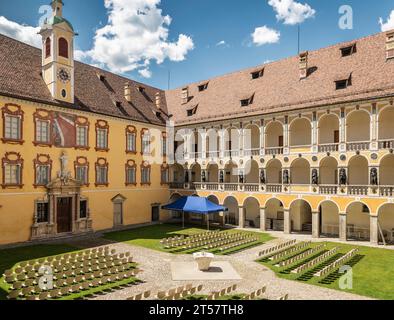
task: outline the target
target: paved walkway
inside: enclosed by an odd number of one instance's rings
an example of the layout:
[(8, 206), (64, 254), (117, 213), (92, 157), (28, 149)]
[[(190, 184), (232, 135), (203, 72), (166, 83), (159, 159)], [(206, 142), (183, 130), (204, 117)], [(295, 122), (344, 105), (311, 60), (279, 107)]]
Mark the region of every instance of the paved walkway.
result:
[[(289, 293), (289, 300), (349, 300), (368, 299), (368, 298), (339, 291), (277, 278), (274, 272), (260, 264), (255, 262), (257, 258), (257, 253), (266, 248), (281, 240), (276, 239), (261, 246), (228, 256), (220, 256), (216, 257), (217, 260), (230, 262), (243, 279), (238, 281), (214, 281), (192, 282), (194, 285), (202, 284), (204, 289), (201, 294), (208, 294), (214, 291), (218, 291), (236, 283), (238, 287), (237, 293), (249, 293), (265, 286), (267, 287), (266, 297), (270, 299), (276, 299)], [(145, 248), (122, 243), (115, 243), (102, 239), (92, 239), (79, 242), (72, 242), (72, 244), (82, 248), (108, 245), (120, 252), (130, 251), (143, 272), (138, 277), (145, 282), (137, 286), (134, 286), (113, 292), (105, 295), (101, 295), (94, 299), (101, 300), (123, 300), (142, 292), (149, 290), (152, 292), (152, 298), (159, 291), (165, 291), (189, 283), (191, 281), (172, 281), (170, 265), (172, 261), (178, 261), (182, 262), (193, 261), (192, 255), (174, 255), (167, 253), (155, 251)]]

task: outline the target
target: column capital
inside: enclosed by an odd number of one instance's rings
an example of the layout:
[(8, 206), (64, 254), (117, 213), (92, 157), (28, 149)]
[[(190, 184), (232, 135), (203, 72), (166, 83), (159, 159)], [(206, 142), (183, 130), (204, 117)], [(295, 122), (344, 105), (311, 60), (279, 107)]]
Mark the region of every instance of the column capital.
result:
[(266, 207), (260, 207), (260, 210), (266, 210)]
[(312, 211), (312, 214), (320, 214), (320, 212), (318, 211)]

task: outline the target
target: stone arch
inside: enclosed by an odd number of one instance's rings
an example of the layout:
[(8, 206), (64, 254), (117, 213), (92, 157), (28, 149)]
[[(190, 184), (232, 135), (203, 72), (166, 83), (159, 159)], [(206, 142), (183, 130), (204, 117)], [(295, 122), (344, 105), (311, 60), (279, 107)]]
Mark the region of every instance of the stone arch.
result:
[(309, 185), (311, 180), (310, 165), (309, 161), (304, 158), (297, 158), (292, 162), (291, 167), (291, 183), (297, 185)]
[(348, 180), (349, 185), (358, 186), (365, 186), (369, 185), (369, 166), (368, 161), (365, 157), (360, 155), (356, 155), (349, 160), (348, 167)]
[(260, 148), (260, 129), (258, 125), (254, 124), (250, 124), (245, 127), (244, 134), (244, 150), (259, 150)]
[(394, 169), (393, 171), (394, 165), (394, 154), (388, 154), (382, 158), (380, 162), (379, 175), (379, 184), (382, 186), (394, 186)]
[(254, 160), (248, 160), (245, 165), (244, 173), (246, 178), (246, 183), (255, 184), (259, 183), (259, 164)]
[(265, 129), (265, 147), (268, 148), (274, 148), (283, 147), (284, 128), (282, 123), (278, 121), (273, 121), (269, 123), (268, 123)]
[(218, 130), (214, 128), (211, 128), (207, 130), (206, 137), (206, 149), (207, 153), (219, 152), (220, 148), (220, 137), (219, 132)]
[(191, 182), (201, 182), (201, 168), (200, 164), (196, 163), (194, 163), (191, 168)]
[(386, 203), (379, 207), (378, 212), (378, 221), (381, 228), (384, 236), (386, 240), (386, 242), (390, 242), (393, 243), (394, 241), (394, 203)]
[(275, 198), (270, 198), (272, 199), (267, 200), (265, 204), (266, 225), (266, 229), (269, 230), (280, 231), (284, 231), (284, 205), (279, 199)]
[(175, 164), (171, 166), (171, 170), (170, 170), (172, 177), (172, 181), (176, 183), (184, 183), (185, 181), (185, 171), (183, 166), (179, 164)]
[(334, 201), (330, 200), (323, 200), (318, 204), (320, 219), (320, 226), (319, 226), (321, 234), (326, 236), (338, 238), (339, 236), (339, 214), (340, 210), (338, 205)]
[(349, 113), (346, 118), (346, 136), (347, 142), (370, 142), (370, 124), (371, 120), (369, 112), (365, 110), (359, 109), (361, 110), (355, 110)]
[(258, 199), (254, 197), (249, 197), (244, 200), (243, 207), (244, 207), (245, 223), (246, 227), (259, 228), (260, 226), (260, 203)]
[[(209, 217), (210, 221), (220, 223), (224, 220), (223, 219), (220, 215), (220, 213), (213, 213), (215, 214), (210, 214)], [(217, 196), (213, 195), (210, 195), (206, 198), (210, 201), (215, 204), (219, 205), (220, 203), (220, 202)]]
[(329, 113), (331, 114), (326, 114), (322, 116), (319, 120), (318, 125), (318, 140), (319, 144), (329, 144), (338, 143), (341, 141), (338, 141), (339, 137), (339, 133), (340, 121), (338, 115), (337, 115), (333, 113)]
[(266, 183), (269, 184), (281, 184), (282, 182), (282, 164), (280, 160), (276, 159), (272, 159), (267, 163), (266, 168)]
[(239, 225), (239, 205), (238, 201), (235, 197), (231, 196), (227, 196), (229, 197), (226, 197), (222, 205), (228, 209), (228, 211), (226, 214), (226, 224), (233, 225)]
[(320, 161), (319, 168), (319, 180), (321, 185), (337, 185), (338, 183), (338, 162), (335, 157), (327, 156)]
[(302, 118), (298, 118), (293, 120), (290, 124), (289, 128), (290, 146), (294, 147), (301, 146), (307, 146), (311, 145), (312, 141), (312, 131), (311, 120), (307, 118), (303, 117)]
[(369, 241), (370, 239), (370, 215), (371, 211), (369, 207), (365, 203), (358, 201), (350, 203), (346, 209), (347, 218), (346, 216), (347, 224), (347, 238), (349, 239)]
[(219, 167), (217, 163), (214, 163), (212, 162), (208, 164), (207, 169), (208, 176), (207, 177), (207, 181), (210, 183), (218, 183), (219, 175)]
[(234, 126), (230, 126), (224, 130), (224, 150), (227, 151), (238, 151), (240, 148), (240, 133), (238, 128)]
[(302, 199), (298, 199), (293, 201), (290, 205), (290, 218), (291, 232), (297, 232), (309, 234), (312, 234), (312, 206), (306, 200)]
[(231, 160), (227, 162), (225, 166), (225, 183), (238, 183), (239, 176), (238, 167), (237, 163)]
[(378, 139), (381, 140), (393, 140), (394, 138), (394, 125), (393, 127), (394, 119), (394, 107), (392, 106), (386, 106), (379, 112), (378, 123)]

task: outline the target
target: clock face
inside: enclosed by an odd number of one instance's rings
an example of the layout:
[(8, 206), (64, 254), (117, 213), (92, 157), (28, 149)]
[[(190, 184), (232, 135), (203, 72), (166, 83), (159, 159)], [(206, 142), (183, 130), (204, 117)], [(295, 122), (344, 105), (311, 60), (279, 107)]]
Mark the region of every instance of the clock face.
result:
[(70, 75), (68, 71), (62, 68), (60, 70), (59, 68), (58, 75), (58, 79), (64, 83), (66, 83), (70, 81)]

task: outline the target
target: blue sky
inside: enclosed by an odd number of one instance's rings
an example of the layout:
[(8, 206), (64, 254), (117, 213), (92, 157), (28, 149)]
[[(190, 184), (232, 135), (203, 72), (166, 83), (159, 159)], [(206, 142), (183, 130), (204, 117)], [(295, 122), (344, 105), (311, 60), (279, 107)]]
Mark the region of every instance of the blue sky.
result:
[[(166, 89), (168, 80), (168, 71), (171, 70), (171, 88), (178, 87), (193, 82), (297, 54), (297, 26), (289, 24), (289, 14), (304, 19), (301, 24), (301, 50), (310, 50), (376, 33), (382, 30), (379, 20), (380, 16), (387, 27), (394, 27), (394, 0), (355, 0), (351, 1), (331, 0), (182, 0), (108, 0), (114, 6), (105, 8), (103, 0), (65, 0), (64, 15), (73, 25), (79, 35), (76, 39), (76, 47), (79, 51), (78, 57), (86, 62), (104, 67), (112, 71), (126, 75), (133, 79), (155, 86)], [(4, 33), (24, 41), (33, 42), (29, 26), (36, 27), (41, 16), (38, 10), (41, 5), (47, 5), (50, 0), (0, 0), (0, 33)], [(342, 5), (350, 5), (353, 10), (353, 30), (341, 30), (337, 24), (341, 15), (337, 12)], [(119, 37), (116, 42), (105, 41), (98, 44), (94, 41), (96, 32), (108, 24), (108, 17), (111, 13), (115, 22), (110, 26), (115, 38)], [(252, 35), (256, 29), (265, 26), (263, 37), (265, 44), (254, 42)], [(281, 20), (277, 18), (278, 10), (272, 3), (283, 6), (290, 5)]]

